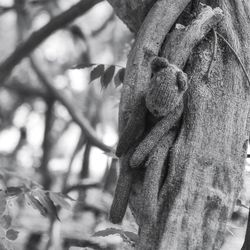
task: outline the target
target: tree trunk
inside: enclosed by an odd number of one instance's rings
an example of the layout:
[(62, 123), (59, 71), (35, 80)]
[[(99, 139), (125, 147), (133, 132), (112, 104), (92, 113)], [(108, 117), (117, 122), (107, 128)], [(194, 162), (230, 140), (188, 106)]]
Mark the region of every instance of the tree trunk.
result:
[[(145, 219), (142, 215), (142, 206), (146, 204), (150, 205), (150, 201), (144, 201), (145, 197), (141, 195), (148, 179), (149, 169), (140, 169), (133, 176), (133, 183), (130, 198), (130, 206), (140, 227), (140, 239), (136, 249), (195, 250), (220, 249), (223, 243), (226, 224), (242, 186), (242, 177), (249, 133), (248, 128), (250, 82), (243, 70), (239, 58), (250, 75), (250, 59), (250, 1), (227, 0), (215, 1), (201, 1), (214, 8), (218, 6), (222, 9), (224, 16), (215, 28), (218, 33), (223, 35), (226, 41), (218, 35), (217, 52), (213, 66), (209, 75), (207, 75), (210, 63), (214, 56), (213, 49), (215, 38), (211, 32), (194, 48), (184, 69), (189, 79), (189, 87), (184, 100), (183, 119), (175, 141), (167, 154), (166, 168), (167, 174), (160, 189), (157, 202), (158, 211), (156, 221), (149, 229), (144, 230)], [(109, 0), (119, 16), (134, 32), (138, 32), (139, 27), (144, 27), (145, 23), (141, 26), (142, 19), (156, 1)], [(148, 85), (140, 86), (135, 81), (136, 90), (133, 94), (128, 86), (124, 84), (120, 109), (120, 130), (123, 131), (126, 123), (129, 110), (140, 93), (138, 89), (145, 90)], [(178, 19), (183, 24), (188, 25), (190, 20), (184, 16), (186, 12), (195, 11), (194, 7), (197, 1), (185, 1), (190, 3)], [(129, 81), (129, 71), (133, 63), (129, 62), (134, 52), (129, 55), (125, 80)], [(168, 42), (175, 35), (170, 32), (170, 38), (163, 41), (174, 48), (176, 44)], [(237, 53), (237, 57), (232, 50), (226, 43), (227, 40)], [(167, 47), (165, 50), (169, 59), (171, 48)], [(171, 12), (176, 6), (173, 1), (172, 6), (168, 6)], [(135, 11), (140, 12), (135, 20)], [(178, 61), (172, 54), (172, 61)], [(137, 35), (137, 39), (141, 31)]]

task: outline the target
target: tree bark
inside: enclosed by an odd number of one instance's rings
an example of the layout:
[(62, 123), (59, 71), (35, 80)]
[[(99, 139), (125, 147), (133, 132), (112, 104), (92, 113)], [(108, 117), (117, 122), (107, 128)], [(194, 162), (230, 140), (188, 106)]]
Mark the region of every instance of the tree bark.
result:
[[(140, 239), (137, 249), (194, 250), (220, 249), (223, 243), (226, 223), (230, 216), (234, 205), (242, 186), (242, 176), (249, 134), (248, 121), (250, 100), (249, 96), (250, 92), (249, 83), (236, 56), (222, 38), (218, 37), (217, 51), (215, 62), (208, 78), (207, 73), (213, 54), (214, 38), (210, 32), (194, 49), (184, 69), (189, 78), (189, 87), (184, 102), (184, 110), (182, 123), (177, 138), (168, 154), (166, 165), (167, 175), (159, 192), (158, 203), (157, 224), (151, 227), (150, 233), (140, 232)], [(224, 36), (234, 49), (241, 60), (249, 76), (250, 42), (250, 3), (246, 1), (229, 0), (213, 1), (201, 1), (213, 7), (220, 7), (224, 14), (224, 19), (216, 26), (216, 31)], [(131, 9), (139, 11), (138, 17), (145, 16), (154, 1), (138, 1), (138, 5), (132, 0), (123, 1), (109, 0), (118, 14), (133, 32), (137, 32), (141, 26), (141, 18), (128, 20), (131, 15), (137, 16)], [(144, 169), (140, 169), (137, 174), (133, 176), (133, 183), (130, 198), (130, 206), (141, 229), (145, 222), (140, 218), (144, 203), (142, 194), (146, 179)], [(120, 109), (120, 130), (124, 130), (129, 110), (132, 104), (131, 98), (133, 94), (128, 86), (124, 84)], [(129, 84), (131, 65), (130, 59), (134, 54), (130, 52), (125, 79)], [(133, 83), (137, 89), (145, 90), (147, 83), (143, 86), (137, 86), (139, 80)], [(171, 33), (165, 42), (169, 41), (175, 35)], [(138, 10), (142, 3), (146, 5), (142, 9)], [(141, 91), (136, 91), (133, 100)], [(174, 3), (168, 8), (173, 11)], [(137, 42), (132, 50), (136, 50)], [(173, 53), (171, 58), (175, 60)], [(172, 47), (176, 45), (169, 43)]]

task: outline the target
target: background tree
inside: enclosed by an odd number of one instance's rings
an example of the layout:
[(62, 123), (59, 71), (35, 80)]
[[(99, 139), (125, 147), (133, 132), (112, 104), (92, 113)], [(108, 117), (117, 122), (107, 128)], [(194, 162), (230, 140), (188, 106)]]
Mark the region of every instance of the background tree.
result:
[[(119, 99), (119, 88), (121, 81), (116, 81), (116, 85), (112, 84), (115, 75), (122, 68), (124, 53), (118, 49), (130, 40), (131, 35), (123, 36), (126, 27), (115, 17), (112, 7), (104, 1), (32, 1), (4, 1), (0, 2), (1, 70), (2, 83), (0, 89), (1, 100), (0, 123), (0, 155), (1, 159), (0, 180), (0, 249), (12, 249), (11, 245), (18, 245), (17, 249), (68, 249), (73, 245), (92, 246), (101, 250), (116, 244), (90, 238), (100, 226), (108, 223), (108, 212), (116, 178), (117, 160), (110, 158), (112, 147), (116, 142), (117, 120), (116, 116)], [(61, 196), (58, 192), (74, 196), (75, 202)], [(12, 227), (20, 233), (13, 236)], [(72, 206), (68, 214), (65, 209), (70, 207), (69, 202)], [(62, 220), (60, 225), (57, 220), (57, 215)], [(64, 208), (56, 210), (56, 205)], [(75, 65), (83, 65), (76, 69)], [(114, 66), (114, 62), (121, 65)], [(71, 224), (66, 227), (64, 223)], [(55, 236), (61, 234), (60, 238)]]

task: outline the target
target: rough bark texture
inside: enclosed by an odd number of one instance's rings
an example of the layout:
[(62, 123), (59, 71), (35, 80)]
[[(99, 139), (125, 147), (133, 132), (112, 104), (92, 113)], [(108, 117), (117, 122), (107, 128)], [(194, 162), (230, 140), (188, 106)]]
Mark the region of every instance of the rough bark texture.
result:
[[(234, 204), (242, 185), (242, 176), (248, 136), (248, 122), (250, 98), (249, 83), (236, 57), (222, 39), (218, 38), (218, 49), (214, 65), (208, 79), (207, 72), (213, 56), (213, 36), (209, 34), (194, 49), (184, 69), (190, 78), (189, 87), (184, 103), (184, 110), (182, 123), (176, 140), (169, 151), (165, 165), (167, 174), (158, 194), (156, 223), (146, 230), (141, 230), (139, 243), (136, 249), (194, 250), (220, 249), (223, 242), (226, 223), (231, 214)], [(217, 32), (223, 35), (236, 51), (243, 62), (249, 75), (250, 49), (250, 5), (249, 1), (227, 0), (219, 1), (202, 1), (213, 7), (219, 6), (223, 10), (224, 18), (216, 27)], [(144, 51), (140, 45), (142, 41), (137, 40), (129, 57), (127, 67), (126, 82), (135, 85), (135, 92), (125, 85), (123, 89), (120, 119), (120, 129), (123, 130), (130, 109), (133, 102), (147, 86), (147, 82), (141, 85), (145, 75), (135, 78), (135, 74), (140, 74), (137, 62), (131, 62), (134, 53), (141, 53), (144, 57)], [(153, 170), (141, 169), (133, 177), (133, 183), (130, 198), (130, 205), (141, 229), (143, 229), (146, 221), (141, 218), (145, 199), (143, 194), (148, 176)], [(131, 3), (136, 1), (123, 0), (120, 11), (118, 5), (114, 5), (126, 23), (131, 12)], [(166, 32), (166, 25), (162, 28), (154, 30), (148, 41), (149, 46), (162, 35), (156, 32)], [(166, 16), (174, 13), (178, 14), (176, 2), (182, 1), (169, 1), (172, 5), (167, 7), (170, 13), (166, 10)], [(171, 58), (170, 62), (178, 62), (179, 55), (172, 53), (168, 46), (165, 51), (166, 55)], [(174, 31), (165, 41), (175, 48), (172, 37), (176, 36)], [(137, 19), (136, 24), (129, 24), (133, 31), (142, 24)], [(144, 22), (137, 36), (141, 33), (144, 26), (150, 24)], [(151, 5), (151, 1), (144, 1), (145, 4)], [(137, 8), (142, 1), (138, 1)], [(164, 156), (163, 149), (159, 148)], [(158, 18), (156, 12), (154, 18)], [(165, 2), (160, 0), (159, 4)], [(109, 1), (114, 3), (119, 1)], [(173, 23), (168, 23), (171, 27)]]

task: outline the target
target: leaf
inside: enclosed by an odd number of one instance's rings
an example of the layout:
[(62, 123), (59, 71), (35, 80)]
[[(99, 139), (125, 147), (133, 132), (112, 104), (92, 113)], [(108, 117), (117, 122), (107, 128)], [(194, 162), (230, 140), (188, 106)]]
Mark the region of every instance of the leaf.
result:
[(42, 215), (46, 217), (48, 213), (46, 208), (42, 205), (40, 201), (35, 198), (31, 193), (26, 193), (26, 198), (28, 203), (35, 209), (39, 210), (41, 214)]
[(110, 235), (118, 234), (120, 235), (122, 231), (122, 230), (114, 228), (109, 228), (102, 230), (95, 233), (94, 236), (99, 237), (106, 237)]
[(7, 201), (6, 202), (5, 192), (1, 190), (0, 193), (0, 216), (2, 216), (5, 211), (6, 207)]
[(124, 79), (125, 72), (125, 68), (120, 68), (122, 69), (119, 69), (114, 78), (114, 82), (116, 87), (117, 87), (123, 83)]
[(12, 241), (17, 239), (19, 232), (13, 229), (9, 229), (6, 233), (6, 237), (10, 240), (12, 240)]
[(136, 243), (137, 242), (139, 238), (138, 235), (132, 232), (126, 231), (123, 232), (124, 234), (125, 235), (131, 240), (129, 241), (132, 241)]
[(7, 215), (5, 215), (1, 217), (0, 220), (0, 224), (4, 229), (8, 229), (11, 225), (12, 220), (11, 216)]
[(119, 72), (120, 71), (118, 71), (115, 76), (114, 79), (114, 83), (116, 88), (118, 87), (123, 83), (120, 81)]
[(103, 64), (101, 64), (97, 66), (91, 71), (90, 76), (90, 82), (91, 82), (100, 77), (103, 75), (105, 68)]
[(120, 229), (112, 228), (107, 228), (107, 229), (99, 231), (94, 234), (94, 236), (99, 237), (106, 237), (112, 235), (118, 234), (123, 240), (124, 241), (129, 243), (132, 244), (136, 243), (136, 242), (138, 239), (138, 235), (134, 233), (128, 231), (124, 231)]
[(55, 204), (60, 206), (66, 209), (71, 210), (71, 205), (66, 201), (65, 200), (66, 197), (60, 193), (53, 192), (49, 192), (49, 195), (51, 199)]
[(54, 204), (47, 193), (45, 191), (38, 189), (32, 191), (32, 194), (39, 199), (40, 203), (45, 207), (47, 211), (51, 216), (55, 216), (58, 220), (60, 220), (57, 213), (57, 210)]
[(20, 195), (22, 192), (23, 194), (23, 191), (21, 187), (7, 187), (6, 191), (6, 195), (9, 197), (12, 197)]
[(83, 64), (76, 65), (71, 68), (72, 69), (82, 69), (91, 67), (96, 65), (97, 64), (87, 63), (81, 63)]
[(115, 70), (115, 66), (113, 65), (111, 65), (111, 67), (110, 65), (101, 77), (101, 80), (100, 78), (102, 88), (105, 88), (103, 89), (107, 88), (107, 87), (111, 81), (114, 75)]
[(125, 73), (125, 70), (127, 69), (124, 68), (120, 69), (119, 78), (120, 76), (120, 80), (123, 84), (124, 81)]

